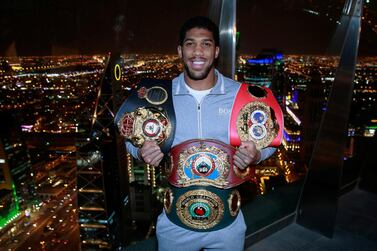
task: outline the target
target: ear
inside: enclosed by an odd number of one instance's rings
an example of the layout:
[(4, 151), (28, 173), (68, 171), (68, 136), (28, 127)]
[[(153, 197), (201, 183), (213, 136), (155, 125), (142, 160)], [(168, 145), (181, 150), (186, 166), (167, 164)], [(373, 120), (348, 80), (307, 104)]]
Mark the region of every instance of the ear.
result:
[(180, 44), (177, 48), (177, 51), (179, 58), (183, 58), (182, 51), (182, 47)]
[(217, 59), (218, 58), (220, 49), (219, 46), (216, 46), (215, 51), (215, 58)]

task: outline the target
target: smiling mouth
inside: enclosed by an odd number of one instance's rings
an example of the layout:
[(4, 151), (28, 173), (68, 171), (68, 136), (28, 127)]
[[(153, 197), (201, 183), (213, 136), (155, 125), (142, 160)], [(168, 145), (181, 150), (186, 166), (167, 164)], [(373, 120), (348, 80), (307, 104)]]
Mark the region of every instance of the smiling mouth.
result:
[(205, 63), (205, 61), (203, 60), (190, 60), (192, 67), (195, 70), (201, 70), (203, 67)]

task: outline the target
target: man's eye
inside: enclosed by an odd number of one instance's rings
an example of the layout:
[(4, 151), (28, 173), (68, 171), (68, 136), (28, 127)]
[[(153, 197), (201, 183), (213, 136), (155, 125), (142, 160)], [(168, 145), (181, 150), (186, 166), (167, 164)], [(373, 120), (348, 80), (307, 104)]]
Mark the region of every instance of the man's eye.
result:
[(186, 46), (188, 47), (193, 46), (193, 43), (191, 42), (186, 42), (185, 45)]
[(206, 47), (210, 47), (212, 44), (209, 42), (205, 42), (203, 45)]

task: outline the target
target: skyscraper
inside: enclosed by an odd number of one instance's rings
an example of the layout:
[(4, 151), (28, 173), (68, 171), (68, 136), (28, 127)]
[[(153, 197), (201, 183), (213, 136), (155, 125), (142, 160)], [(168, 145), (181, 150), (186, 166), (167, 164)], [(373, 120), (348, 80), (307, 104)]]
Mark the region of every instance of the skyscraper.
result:
[(36, 198), (35, 188), (33, 178), (33, 173), (31, 169), (31, 161), (25, 144), (21, 136), (21, 129), (17, 122), (18, 121), (17, 112), (10, 112), (2, 111), (0, 114), (1, 121), (7, 121), (7, 123), (0, 123), (0, 205), (0, 228), (6, 225), (13, 218), (23, 210), (27, 209)]
[(278, 101), (282, 108), (286, 107), (285, 106), (285, 97), (287, 93), (285, 79), (283, 56), (283, 54), (275, 50), (264, 50), (254, 58), (247, 59), (244, 75), (245, 82), (258, 85), (269, 87), (273, 92)]

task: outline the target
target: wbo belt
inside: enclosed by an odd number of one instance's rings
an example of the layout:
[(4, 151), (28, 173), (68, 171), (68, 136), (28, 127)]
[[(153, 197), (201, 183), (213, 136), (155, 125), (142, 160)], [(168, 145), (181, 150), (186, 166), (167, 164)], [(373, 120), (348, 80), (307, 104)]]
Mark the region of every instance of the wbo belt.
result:
[(185, 141), (173, 147), (170, 151), (170, 168), (167, 175), (169, 183), (176, 187), (187, 187), (196, 185), (205, 186), (211, 186), (223, 189), (231, 188), (239, 185), (244, 182), (254, 178), (255, 169), (251, 167), (242, 170), (233, 164), (233, 157), (236, 151), (235, 148), (220, 141), (209, 139), (195, 139), (191, 140)]
[(119, 130), (120, 134), (137, 147), (141, 147), (145, 140), (154, 140), (160, 145), (162, 152), (167, 153), (171, 146), (174, 138), (175, 128), (175, 114), (173, 104), (171, 91), (172, 87), (170, 80), (144, 79), (138, 84), (137, 89), (132, 91), (129, 97), (123, 102), (116, 115), (114, 120)]
[(189, 230), (200, 232), (212, 231), (221, 229), (231, 224), (236, 218), (240, 209), (241, 203), (241, 198), (239, 192), (235, 189), (220, 189), (213, 187), (204, 187), (198, 186), (183, 188), (178, 188), (171, 186), (166, 189), (164, 197), (164, 207), (167, 217), (175, 224)]
[(232, 111), (230, 123), (230, 144), (234, 146), (239, 146), (242, 141), (253, 141), (256, 145), (257, 149), (261, 149), (270, 146), (279, 146), (282, 140), (284, 124), (283, 115), (280, 105), (269, 88), (251, 84), (242, 83), (236, 96)]

